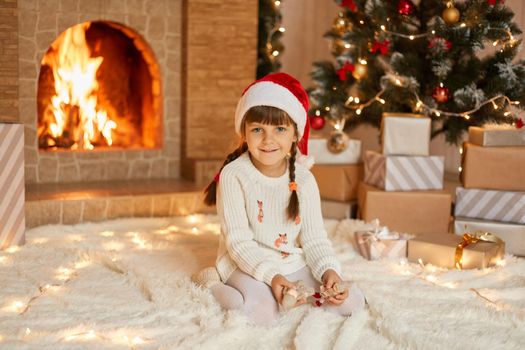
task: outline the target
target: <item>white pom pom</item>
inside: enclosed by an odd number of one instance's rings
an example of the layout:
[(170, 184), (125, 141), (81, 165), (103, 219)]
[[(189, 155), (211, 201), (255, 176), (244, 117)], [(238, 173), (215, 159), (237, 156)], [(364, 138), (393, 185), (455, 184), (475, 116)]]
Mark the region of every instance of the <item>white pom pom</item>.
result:
[(305, 156), (299, 153), (298, 152), (298, 156), (296, 158), (296, 162), (304, 166), (308, 169), (312, 168), (315, 162), (314, 157), (310, 156)]

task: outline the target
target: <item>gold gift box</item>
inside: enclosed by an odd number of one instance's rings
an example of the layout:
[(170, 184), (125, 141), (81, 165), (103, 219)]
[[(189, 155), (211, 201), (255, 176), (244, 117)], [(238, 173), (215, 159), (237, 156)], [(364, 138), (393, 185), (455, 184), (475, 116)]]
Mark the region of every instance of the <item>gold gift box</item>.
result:
[[(420, 235), (408, 241), (408, 246), (407, 257), (410, 262), (419, 262), (421, 260), (424, 264), (428, 263), (445, 268), (456, 268), (455, 259), (456, 247), (462, 242), (463, 237), (448, 233), (446, 234), (430, 234)], [(497, 262), (503, 258), (505, 250), (505, 242), (496, 243), (481, 241), (476, 242), (463, 248), (462, 263), (462, 269), (484, 268), (494, 266)]]

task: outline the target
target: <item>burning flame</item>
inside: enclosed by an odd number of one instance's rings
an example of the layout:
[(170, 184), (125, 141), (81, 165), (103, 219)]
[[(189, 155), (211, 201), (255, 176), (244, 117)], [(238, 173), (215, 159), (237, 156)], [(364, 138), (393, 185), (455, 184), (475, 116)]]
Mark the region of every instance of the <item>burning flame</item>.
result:
[(116, 129), (117, 125), (113, 120), (109, 119), (106, 111), (97, 105), (97, 92), (99, 87), (96, 76), (98, 69), (103, 61), (103, 57), (91, 57), (91, 53), (84, 34), (91, 24), (83, 23), (67, 29), (52, 45), (52, 49), (47, 52), (43, 59), (43, 64), (50, 66), (53, 73), (55, 95), (51, 98), (51, 102), (44, 113), (44, 122), (38, 131), (40, 136), (45, 135), (46, 147), (52, 147), (58, 144), (63, 144), (72, 149), (93, 149), (95, 144), (105, 144), (109, 146), (113, 145), (112, 130)]

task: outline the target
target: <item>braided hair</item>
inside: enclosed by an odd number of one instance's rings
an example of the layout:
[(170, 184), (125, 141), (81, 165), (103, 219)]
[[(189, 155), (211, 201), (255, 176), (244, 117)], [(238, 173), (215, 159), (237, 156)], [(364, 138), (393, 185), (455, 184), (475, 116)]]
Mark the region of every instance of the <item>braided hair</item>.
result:
[[(204, 203), (209, 206), (212, 206), (216, 204), (216, 199), (217, 187), (219, 179), (217, 175), (216, 178), (206, 187), (205, 191)], [(224, 167), (229, 163), (233, 161), (243, 154), (248, 148), (247, 143), (243, 142), (239, 147), (229, 154), (221, 167), (218, 174), (221, 172)]]

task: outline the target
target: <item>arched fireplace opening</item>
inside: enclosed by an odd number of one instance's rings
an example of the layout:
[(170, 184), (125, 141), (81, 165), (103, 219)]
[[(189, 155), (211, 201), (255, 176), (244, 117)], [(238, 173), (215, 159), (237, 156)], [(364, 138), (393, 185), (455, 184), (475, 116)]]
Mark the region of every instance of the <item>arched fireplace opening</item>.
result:
[(38, 117), (38, 144), (40, 150), (48, 151), (134, 149), (153, 149), (162, 147), (162, 102), (160, 74), (159, 68), (152, 50), (140, 35), (128, 27), (114, 22), (102, 21), (94, 21), (79, 24), (69, 28), (58, 36), (47, 51), (42, 60), (38, 83), (37, 101)]

